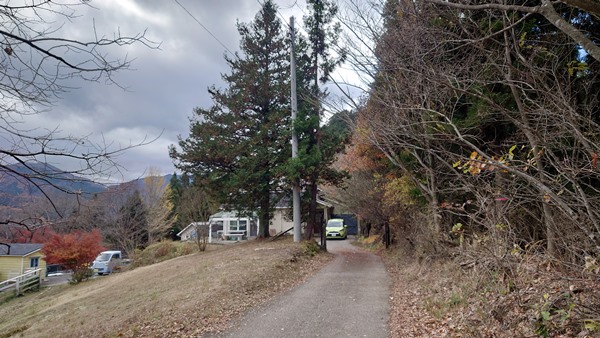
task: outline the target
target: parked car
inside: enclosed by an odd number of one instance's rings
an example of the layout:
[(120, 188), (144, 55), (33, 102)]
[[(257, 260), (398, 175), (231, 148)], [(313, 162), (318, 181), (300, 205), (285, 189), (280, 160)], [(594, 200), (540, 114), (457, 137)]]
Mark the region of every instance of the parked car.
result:
[(336, 218), (328, 220), (326, 227), (326, 238), (328, 239), (333, 238), (337, 238), (346, 239), (347, 237), (347, 226), (348, 225), (344, 224), (344, 220), (339, 218)]
[(93, 262), (92, 265), (93, 272), (99, 275), (107, 274), (112, 273), (115, 269), (120, 267), (122, 263), (122, 255), (121, 251), (102, 251)]

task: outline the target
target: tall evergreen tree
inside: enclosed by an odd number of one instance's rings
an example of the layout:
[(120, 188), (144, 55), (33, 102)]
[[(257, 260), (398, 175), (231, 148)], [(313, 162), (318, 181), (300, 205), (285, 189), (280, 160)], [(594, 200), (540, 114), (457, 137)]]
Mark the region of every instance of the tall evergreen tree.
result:
[(169, 236), (174, 240), (178, 239), (177, 235), (182, 228), (181, 217), (180, 218), (179, 208), (184, 190), (183, 184), (180, 178), (179, 178), (175, 172), (171, 177), (169, 184), (169, 195), (168, 197), (172, 207), (169, 217), (173, 219), (174, 222), (169, 232)]
[(197, 108), (190, 127), (190, 137), (179, 140), (180, 152), (173, 145), (169, 151), (178, 168), (194, 175), (194, 179), (207, 186), (217, 200), (227, 208), (245, 213), (258, 212), (261, 230), (259, 236), (269, 237), (269, 223), (281, 184), (281, 170), (291, 151), (288, 140), (289, 90), (289, 76), (288, 45), (277, 16), (277, 9), (272, 1), (266, 1), (252, 23), (237, 25), (241, 38), (240, 47), (243, 55), (236, 54), (235, 58), (225, 58), (231, 69), (231, 73), (222, 76), (229, 85), (224, 91), (213, 87), (208, 90), (215, 104), (209, 109)]
[(333, 20), (339, 8), (332, 2), (325, 0), (308, 0), (309, 14), (303, 19), (308, 35), (308, 45), (302, 41), (298, 44), (301, 48), (305, 46), (305, 55), (300, 58), (299, 67), (300, 79), (303, 83), (301, 91), (302, 96), (299, 105), (299, 115), (300, 121), (296, 125), (305, 136), (299, 152), (306, 186), (305, 191), (308, 195), (308, 219), (305, 235), (309, 239), (317, 226), (317, 195), (319, 182), (324, 180), (335, 181), (339, 180), (341, 176), (330, 168), (336, 151), (322, 149), (323, 134), (320, 125), (322, 117), (322, 108), (321, 101), (326, 95), (325, 91), (320, 90), (319, 84), (328, 81), (329, 75), (343, 59), (343, 53), (337, 58), (332, 55), (332, 49), (336, 45), (340, 30), (340, 25)]

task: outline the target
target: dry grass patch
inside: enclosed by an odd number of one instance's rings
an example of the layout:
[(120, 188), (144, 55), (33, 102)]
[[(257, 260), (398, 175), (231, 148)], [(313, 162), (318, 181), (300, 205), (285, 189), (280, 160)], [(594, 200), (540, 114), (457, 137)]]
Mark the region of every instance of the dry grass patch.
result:
[(522, 337), (600, 337), (600, 280), (597, 275), (568, 270), (543, 257), (531, 255), (516, 261), (503, 260), (502, 269), (484, 264), (485, 260), (481, 259), (467, 268), (460, 264), (461, 256), (457, 255), (457, 260), (430, 260), (420, 261), (402, 254), (400, 250), (380, 251), (392, 280), (389, 324), (391, 337), (499, 337), (503, 338)]
[[(198, 251), (197, 245), (192, 242), (183, 242), (166, 240), (151, 245), (142, 251), (143, 250), (136, 250), (133, 257), (133, 263), (127, 268), (135, 268), (158, 263), (181, 256), (188, 255)], [(206, 251), (212, 251), (222, 246), (213, 244), (206, 247)]]
[(157, 336), (181, 337), (196, 336), (209, 332), (218, 332), (227, 328), (231, 318), (300, 282), (323, 266), (330, 258), (328, 254), (311, 257), (307, 254), (303, 244), (294, 243), (287, 239), (282, 241), (255, 241), (247, 243), (223, 246), (217, 250), (189, 255), (102, 278), (98, 278), (79, 285), (54, 287), (12, 300), (0, 306), (0, 336), (13, 333), (29, 337), (69, 337), (92, 336), (118, 337)]

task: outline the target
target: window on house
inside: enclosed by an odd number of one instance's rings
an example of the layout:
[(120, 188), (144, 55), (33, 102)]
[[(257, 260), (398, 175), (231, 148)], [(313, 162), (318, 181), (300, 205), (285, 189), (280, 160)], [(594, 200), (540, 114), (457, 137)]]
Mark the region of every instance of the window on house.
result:
[(234, 232), (239, 231), (237, 232), (247, 231), (247, 225), (248, 221), (246, 220), (230, 220), (229, 223), (229, 232)]
[(34, 257), (30, 258), (30, 268), (37, 268), (39, 265), (39, 257)]

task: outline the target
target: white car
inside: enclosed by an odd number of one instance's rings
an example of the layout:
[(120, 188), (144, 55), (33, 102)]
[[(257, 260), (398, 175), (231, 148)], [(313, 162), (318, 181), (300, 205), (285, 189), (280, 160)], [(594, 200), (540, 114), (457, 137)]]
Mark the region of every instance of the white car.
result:
[(92, 264), (93, 271), (99, 275), (107, 274), (112, 273), (115, 268), (116, 267), (120, 266), (122, 257), (121, 251), (104, 251), (99, 254)]

